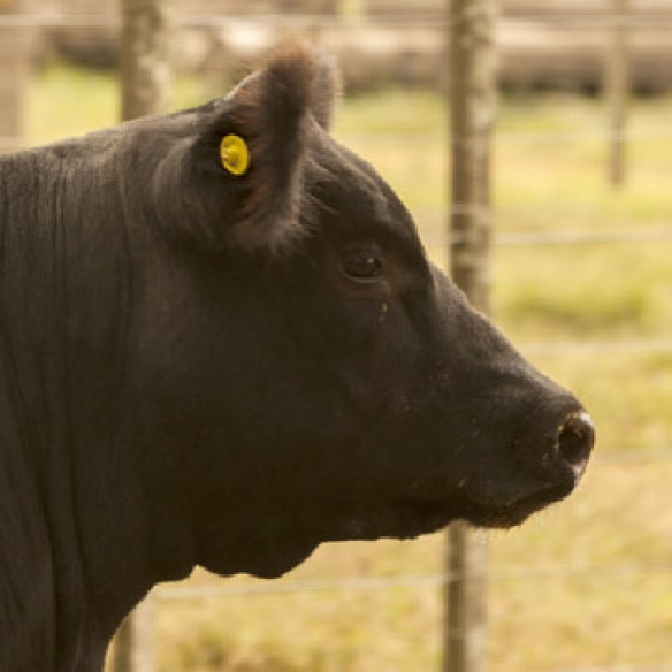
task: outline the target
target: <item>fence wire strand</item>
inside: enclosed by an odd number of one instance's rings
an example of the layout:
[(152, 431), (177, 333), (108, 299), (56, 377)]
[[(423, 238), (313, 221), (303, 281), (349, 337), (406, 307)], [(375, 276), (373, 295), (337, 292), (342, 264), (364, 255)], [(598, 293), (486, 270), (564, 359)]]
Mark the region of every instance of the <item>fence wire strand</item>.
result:
[[(372, 591), (394, 589), (410, 589), (430, 586), (436, 587), (453, 582), (461, 577), (448, 574), (433, 573), (418, 575), (398, 575), (390, 577), (368, 577), (354, 576), (328, 580), (294, 580), (286, 579), (281, 582), (243, 585), (225, 581), (209, 586), (159, 586), (152, 591), (153, 597), (162, 601), (190, 599), (204, 599), (226, 596), (266, 596), (299, 593), (334, 591)], [(627, 564), (611, 566), (589, 565), (575, 566), (559, 565), (514, 567), (507, 569), (489, 569), (488, 580), (494, 583), (516, 581), (535, 581), (553, 579), (572, 579), (583, 580), (588, 579), (591, 583), (629, 579), (644, 576), (658, 575), (667, 576), (672, 583), (672, 563), (654, 564)]]

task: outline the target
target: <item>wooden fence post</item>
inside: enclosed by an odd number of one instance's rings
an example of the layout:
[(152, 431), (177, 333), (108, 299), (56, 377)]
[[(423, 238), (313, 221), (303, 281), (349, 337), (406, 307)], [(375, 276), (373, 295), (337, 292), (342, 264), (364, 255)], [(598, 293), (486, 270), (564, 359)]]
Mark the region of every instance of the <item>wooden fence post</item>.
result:
[[(26, 87), (30, 62), (30, 28), (11, 22), (0, 26), (0, 153), (19, 149), (24, 142), (25, 124), (25, 103)], [(0, 0), (0, 18), (11, 16), (20, 16), (26, 12), (26, 4), (24, 0)]]
[[(165, 106), (170, 80), (170, 8), (168, 0), (122, 0), (122, 26), (120, 44), (121, 95), (121, 114), (123, 121), (160, 112)], [(111, 672), (153, 672), (152, 623), (152, 606), (151, 597), (127, 617), (120, 627), (114, 640)]]
[[(495, 27), (497, 11), (495, 0), (447, 0), (446, 11), (447, 20), (446, 39), (451, 47), (446, 50), (450, 75), (450, 114), (451, 204), (448, 225), (451, 243), (446, 265), (450, 264), (452, 278), (480, 311), (487, 312), (489, 307), (490, 191), (490, 135), (496, 108), (495, 57)], [(444, 571), (447, 577), (443, 592), (443, 629), (442, 672), (483, 672), (487, 665), (487, 537), (485, 532), (471, 529), (466, 523), (456, 522), (446, 532), (444, 543)]]
[(623, 187), (626, 181), (626, 122), (627, 102), (629, 91), (628, 42), (628, 0), (612, 0), (612, 13), (610, 25), (609, 50), (606, 64), (605, 87), (609, 108), (610, 145), (609, 158), (609, 179), (612, 187)]
[(169, 87), (170, 15), (169, 2), (165, 0), (122, 0), (122, 25), (120, 49), (121, 81), (122, 88), (121, 105), (122, 120), (127, 120), (159, 112), (164, 108)]
[(133, 667), (134, 635), (134, 615), (132, 612), (124, 621), (118, 630), (112, 644), (112, 656), (109, 668), (110, 672), (134, 672)]
[(154, 616), (155, 602), (151, 593), (124, 621), (117, 632), (111, 650), (110, 663), (108, 667), (109, 672), (155, 672), (154, 641)]

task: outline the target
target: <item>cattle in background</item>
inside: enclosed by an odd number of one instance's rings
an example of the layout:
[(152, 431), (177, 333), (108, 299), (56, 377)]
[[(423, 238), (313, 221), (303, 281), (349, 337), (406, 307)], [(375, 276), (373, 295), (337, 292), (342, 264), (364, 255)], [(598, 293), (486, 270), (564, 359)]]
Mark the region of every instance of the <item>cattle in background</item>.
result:
[(594, 440), (591, 422), (576, 398), (533, 369), (427, 258), (409, 213), (372, 167), (328, 136), (334, 99), (334, 71), (328, 60), (296, 47), (282, 52), (225, 98), (194, 109), (132, 123), (0, 159), (0, 669), (7, 672), (100, 670), (108, 639), (128, 610), (158, 581), (184, 578), (197, 564), (224, 575), (242, 572), (272, 578), (291, 570), (324, 541), (414, 536), (435, 531), (458, 517), (480, 526), (509, 527), (573, 491), (583, 471)]

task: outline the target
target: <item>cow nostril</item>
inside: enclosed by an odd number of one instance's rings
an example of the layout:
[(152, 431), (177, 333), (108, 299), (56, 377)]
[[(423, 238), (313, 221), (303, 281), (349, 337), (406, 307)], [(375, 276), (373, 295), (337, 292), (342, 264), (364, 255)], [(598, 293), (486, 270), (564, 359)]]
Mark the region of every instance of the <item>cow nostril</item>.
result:
[(584, 465), (595, 443), (595, 431), (593, 422), (589, 415), (584, 412), (570, 414), (558, 430), (557, 446), (560, 456), (573, 467), (580, 467)]

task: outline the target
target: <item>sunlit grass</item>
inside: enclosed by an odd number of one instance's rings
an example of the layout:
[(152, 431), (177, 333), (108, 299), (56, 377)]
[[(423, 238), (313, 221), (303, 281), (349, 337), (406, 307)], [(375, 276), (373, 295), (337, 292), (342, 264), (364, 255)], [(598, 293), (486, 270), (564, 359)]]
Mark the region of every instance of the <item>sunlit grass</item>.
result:
[[(30, 83), (27, 128), (28, 138), (31, 144), (44, 144), (52, 141), (85, 133), (112, 125), (120, 121), (121, 99), (118, 79), (114, 73), (91, 70), (80, 70), (57, 64), (50, 64)], [(166, 109), (176, 109), (196, 105), (216, 96), (211, 83), (191, 78), (180, 78), (171, 86)]]
[(597, 338), (643, 335), (668, 335), (672, 327), (672, 306), (668, 291), (672, 284), (672, 241), (662, 243), (598, 244), (574, 246), (501, 248), (495, 255), (493, 281), (494, 313), (507, 332), (523, 339), (592, 337)]

